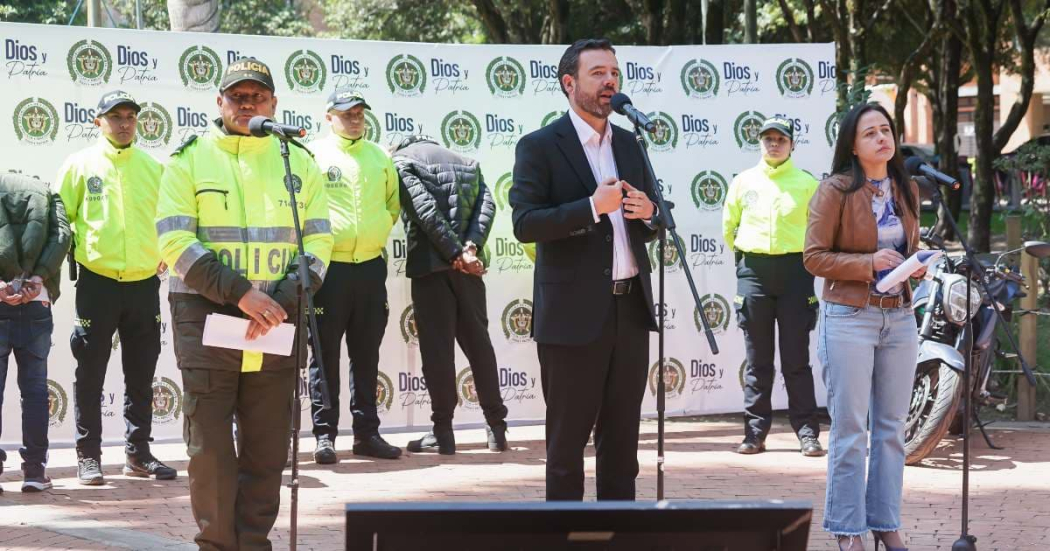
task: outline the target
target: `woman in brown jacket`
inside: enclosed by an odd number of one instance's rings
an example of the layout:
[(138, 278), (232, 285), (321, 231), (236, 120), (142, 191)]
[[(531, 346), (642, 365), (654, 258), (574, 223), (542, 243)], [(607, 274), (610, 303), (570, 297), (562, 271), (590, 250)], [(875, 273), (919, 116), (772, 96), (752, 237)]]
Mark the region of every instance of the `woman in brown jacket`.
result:
[[(805, 267), (814, 275), (824, 278), (818, 346), (831, 421), (824, 529), (838, 537), (839, 549), (853, 551), (864, 549), (860, 536), (870, 529), (877, 546), (882, 541), (890, 551), (904, 550), (903, 541), (898, 533), (904, 462), (904, 423), (908, 409), (917, 349), (916, 325), (911, 308), (911, 288), (906, 282), (880, 294), (874, 284), (918, 249), (918, 192), (916, 184), (906, 176), (897, 144), (895, 127), (888, 113), (878, 104), (863, 104), (852, 109), (842, 120), (833, 160), (832, 175), (821, 183), (810, 203), (804, 258)], [(911, 275), (921, 278), (924, 269)], [(865, 481), (865, 459), (869, 462)]]

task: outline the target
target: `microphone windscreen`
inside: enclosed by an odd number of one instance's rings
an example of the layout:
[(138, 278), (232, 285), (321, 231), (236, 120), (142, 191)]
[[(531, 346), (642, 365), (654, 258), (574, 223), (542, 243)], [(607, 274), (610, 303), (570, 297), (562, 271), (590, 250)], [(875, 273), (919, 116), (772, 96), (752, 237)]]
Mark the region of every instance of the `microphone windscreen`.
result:
[(271, 120), (266, 117), (259, 115), (261, 116), (256, 116), (250, 119), (248, 126), (249, 133), (253, 136), (258, 137), (266, 137), (268, 134), (265, 129), (265, 124)]
[(610, 103), (614, 111), (622, 115), (624, 114), (624, 106), (628, 104), (632, 104), (631, 100), (626, 94), (620, 93), (616, 93), (610, 98)]
[(925, 164), (921, 158), (917, 156), (913, 156), (906, 159), (904, 163), (906, 171), (910, 174), (914, 175), (921, 174), (920, 169), (921, 165)]

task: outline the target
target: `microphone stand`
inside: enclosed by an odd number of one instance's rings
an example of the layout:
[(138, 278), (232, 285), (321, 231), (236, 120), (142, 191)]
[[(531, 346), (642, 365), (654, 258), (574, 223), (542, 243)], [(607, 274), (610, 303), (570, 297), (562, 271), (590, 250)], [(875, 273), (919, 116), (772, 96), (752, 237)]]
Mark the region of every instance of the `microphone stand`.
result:
[(302, 332), (303, 307), (304, 297), (307, 309), (306, 313), (310, 334), (309, 343), (318, 366), (318, 379), (317, 389), (321, 397), (324, 409), (329, 409), (331, 406), (322, 357), (317, 339), (318, 331), (312, 294), (313, 286), (310, 275), (308, 258), (305, 252), (298, 210), (296, 193), (290, 163), (290, 155), (288, 142), (296, 142), (293, 138), (274, 128), (273, 135), (278, 138), (285, 171), (285, 188), (288, 189), (298, 252), (297, 263), (297, 297), (294, 351), (296, 355), (296, 377), (294, 393), (294, 401), (295, 407), (292, 415), (291, 442), (292, 459), (291, 466), (291, 478), (288, 486), (291, 491), (290, 524), (290, 550), (295, 551), (297, 547), (297, 522), (299, 479), (298, 458), (299, 445), (298, 438), (301, 425), (301, 406), (304, 393), (306, 364), (302, 348)]
[(658, 374), (657, 401), (658, 426), (657, 473), (657, 501), (664, 500), (664, 469), (665, 463), (664, 448), (665, 392), (664, 370), (665, 352), (665, 330), (664, 325), (666, 309), (665, 302), (665, 269), (664, 256), (667, 244), (667, 234), (670, 233), (693, 297), (712, 354), (718, 355), (719, 350), (705, 313), (691, 272), (685, 261), (685, 252), (680, 238), (676, 231), (676, 225), (671, 211), (674, 205), (664, 198), (648, 153), (641, 126), (634, 123), (635, 138), (644, 160), (647, 173), (653, 185), (652, 189), (657, 199), (659, 234), (659, 301), (660, 307), (658, 325)]
[(990, 302), (997, 317), (998, 324), (1006, 335), (1020, 362), (1024, 373), (1032, 385), (1036, 385), (1035, 377), (1020, 351), (1019, 347), (1003, 317), (999, 306), (988, 289), (984, 270), (967, 241), (959, 229), (948, 208), (940, 209), (944, 205), (942, 196), (937, 185), (931, 185), (928, 190), (935, 208), (942, 212), (952, 231), (959, 237), (965, 253), (965, 257), (971, 273), (967, 276), (967, 293), (966, 314), (969, 334), (966, 347), (965, 368), (963, 375), (964, 394), (963, 399), (963, 463), (961, 536), (952, 546), (952, 551), (976, 551), (976, 537), (968, 533), (969, 475), (969, 447), (971, 416), (973, 412), (972, 398), (973, 390), (970, 386), (970, 378), (972, 366), (972, 351), (974, 340), (971, 313), (970, 294), (973, 277), (976, 276), (981, 289)]

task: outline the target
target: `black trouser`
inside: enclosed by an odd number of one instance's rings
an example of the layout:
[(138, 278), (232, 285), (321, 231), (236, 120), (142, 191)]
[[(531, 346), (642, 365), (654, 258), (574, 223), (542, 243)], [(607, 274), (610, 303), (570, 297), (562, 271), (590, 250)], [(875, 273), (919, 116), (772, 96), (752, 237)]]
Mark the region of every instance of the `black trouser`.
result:
[(311, 409), (314, 427), (313, 432), (316, 437), (327, 436), (334, 441), (339, 425), (340, 364), (342, 341), (345, 335), (350, 367), (350, 403), (355, 440), (377, 435), (380, 423), (377, 411), (377, 383), (380, 346), (384, 335), (389, 313), (386, 286), (387, 268), (382, 256), (359, 264), (331, 262), (324, 283), (314, 297), (321, 352), (330, 396), (331, 409), (322, 409), (322, 399), (317, 387), (319, 376), (317, 361), (313, 360), (310, 366)]
[(800, 438), (819, 435), (813, 377), (809, 359), (809, 335), (816, 325), (818, 303), (814, 293), (814, 277), (804, 268), (801, 253), (778, 255), (762, 255), (745, 253), (737, 265), (738, 291), (736, 306), (738, 324), (744, 330), (747, 360), (744, 378), (745, 414), (745, 434), (765, 438), (772, 424), (771, 399), (775, 377), (774, 356), (774, 324), (779, 342), (781, 368), (788, 394), (789, 418), (792, 427)]
[[(200, 530), (194, 539), (199, 548), (207, 551), (272, 550), (268, 535), (278, 515), (282, 474), (288, 455), (295, 373), (293, 369), (269, 370), (248, 373), (215, 369), (182, 369), (184, 396), (184, 438), (189, 458), (188, 473), (192, 513)], [(237, 415), (237, 446), (235, 451), (232, 422)]]
[(160, 350), (160, 333), (159, 280), (156, 276), (137, 282), (121, 282), (96, 274), (81, 266), (76, 286), (76, 319), (70, 341), (72, 354), (77, 361), (74, 386), (74, 411), (78, 457), (99, 457), (102, 437), (101, 406), (105, 376), (111, 352), (114, 348), (113, 334), (119, 335), (124, 381), (123, 413), (126, 425), (125, 438), (127, 455), (148, 455), (152, 421), (152, 383)]
[(454, 345), (458, 342), (469, 363), (477, 395), (487, 423), (491, 426), (503, 423), (508, 411), (500, 394), (496, 358), (488, 332), (485, 287), (482, 278), (453, 270), (447, 270), (412, 279), (411, 292), (418, 334), (423, 373), (432, 404), (432, 418), (435, 428), (450, 428), (457, 403)]
[(598, 500), (633, 500), (635, 496), (635, 480), (639, 471), (637, 453), (641, 404), (644, 395), (648, 358), (650, 330), (646, 321), (649, 315), (639, 281), (636, 277), (628, 294), (615, 296), (598, 339), (590, 344), (577, 346), (538, 344), (543, 394), (546, 402), (546, 500), (582, 500), (584, 492), (584, 450), (593, 428), (596, 453), (596, 486)]

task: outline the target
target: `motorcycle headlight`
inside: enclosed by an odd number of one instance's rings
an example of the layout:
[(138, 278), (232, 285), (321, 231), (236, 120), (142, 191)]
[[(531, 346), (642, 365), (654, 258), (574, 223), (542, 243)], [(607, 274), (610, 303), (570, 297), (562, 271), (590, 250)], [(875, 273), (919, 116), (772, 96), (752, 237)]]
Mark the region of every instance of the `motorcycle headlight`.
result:
[[(966, 322), (967, 301), (966, 296), (967, 284), (965, 276), (953, 275), (951, 281), (947, 282), (943, 305), (946, 318), (952, 323), (960, 326)], [(976, 314), (981, 304), (980, 292), (975, 284), (971, 284), (969, 298), (971, 318)]]

